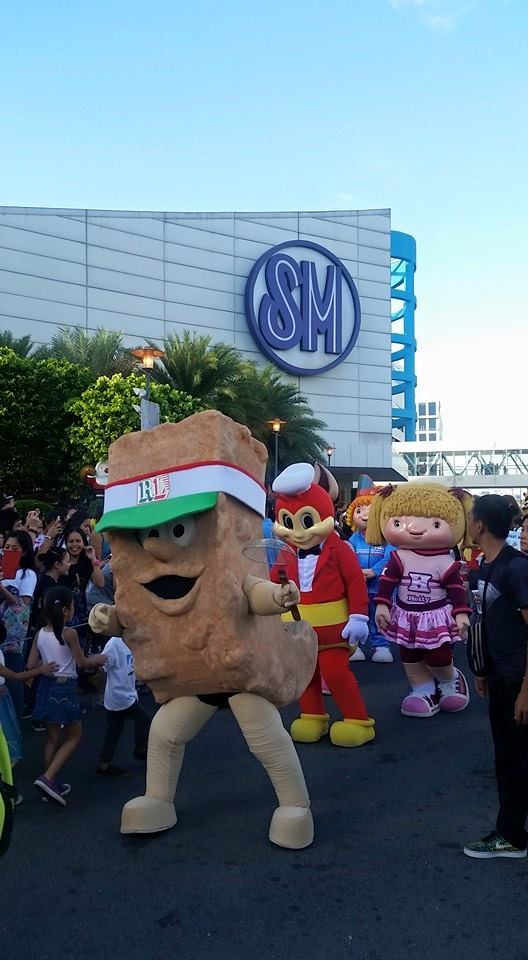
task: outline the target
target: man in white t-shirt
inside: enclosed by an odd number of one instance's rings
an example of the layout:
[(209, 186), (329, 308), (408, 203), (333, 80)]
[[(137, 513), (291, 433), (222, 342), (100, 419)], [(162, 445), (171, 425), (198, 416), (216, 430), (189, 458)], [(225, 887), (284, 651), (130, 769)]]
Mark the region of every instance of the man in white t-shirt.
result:
[(122, 776), (127, 774), (129, 770), (113, 765), (112, 760), (127, 717), (134, 723), (135, 733), (134, 757), (146, 761), (150, 720), (149, 716), (139, 704), (137, 695), (133, 656), (130, 650), (120, 637), (113, 636), (107, 642), (102, 652), (107, 659), (104, 666), (107, 676), (104, 698), (104, 705), (107, 712), (107, 727), (99, 762), (97, 769), (98, 774), (108, 776)]

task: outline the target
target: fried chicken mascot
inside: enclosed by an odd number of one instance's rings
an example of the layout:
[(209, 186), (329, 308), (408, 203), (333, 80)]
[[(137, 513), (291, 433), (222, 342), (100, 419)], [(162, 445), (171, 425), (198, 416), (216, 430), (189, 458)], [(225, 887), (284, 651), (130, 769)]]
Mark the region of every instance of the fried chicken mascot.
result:
[(469, 612), (466, 593), (460, 575), (460, 563), (454, 559), (452, 551), (457, 544), (468, 546), (467, 521), (473, 498), (465, 491), (432, 483), (408, 483), (384, 488), (374, 499), (369, 512), (366, 536), (367, 543), (378, 545), (388, 542), (395, 548), (379, 581), (376, 599), (376, 626), (391, 640), (399, 645), (401, 658), (411, 689), (401, 704), (402, 715), (427, 719), (442, 711), (457, 712), (466, 708), (470, 700), (467, 679), (453, 664), (453, 642), (466, 636), (469, 625)]
[(284, 625), (279, 616), (300, 598), (293, 582), (277, 585), (262, 577), (268, 566), (256, 564), (244, 554), (244, 548), (260, 538), (266, 495), (264, 484), (267, 449), (252, 437), (248, 429), (215, 411), (204, 411), (175, 424), (162, 424), (151, 431), (124, 435), (111, 446), (104, 513), (98, 529), (107, 532), (112, 548), (116, 606), (96, 605), (89, 616), (92, 630), (122, 636), (133, 652), (137, 676), (148, 683), (160, 707), (153, 720), (149, 738), (145, 795), (128, 801), (122, 812), (121, 832), (146, 834), (168, 829), (177, 822), (174, 799), (186, 746), (221, 706), (229, 706), (250, 749), (264, 767), (277, 794), (278, 804), (272, 818), (268, 838), (277, 845), (294, 849), (307, 847), (313, 840), (313, 825), (308, 794), (298, 756), (276, 708), (297, 700), (312, 676), (317, 656), (317, 637), (307, 622)]
[[(365, 579), (354, 553), (335, 531), (335, 509), (330, 495), (314, 481), (314, 468), (309, 464), (302, 463), (290, 466), (277, 477), (272, 486), (276, 496), (274, 533), (297, 551), (295, 568), (288, 569), (288, 574), (300, 590), (299, 612), (316, 630), (318, 641), (318, 659), (316, 668), (308, 686), (300, 698), (301, 716), (293, 722), (290, 732), (294, 740), (300, 742), (316, 742), (329, 732), (332, 744), (348, 748), (359, 746), (375, 738), (374, 720), (369, 717), (356, 680), (349, 667), (349, 657), (356, 644), (368, 637), (368, 597)], [(321, 672), (343, 717), (330, 726), (324, 705), (321, 682)], [(277, 579), (278, 573), (272, 570), (272, 579)]]

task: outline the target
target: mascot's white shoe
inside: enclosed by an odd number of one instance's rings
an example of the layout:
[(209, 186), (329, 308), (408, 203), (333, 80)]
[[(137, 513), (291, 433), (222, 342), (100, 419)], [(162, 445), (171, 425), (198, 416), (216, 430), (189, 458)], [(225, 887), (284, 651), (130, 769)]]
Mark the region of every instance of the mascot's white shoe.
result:
[(388, 646), (378, 646), (374, 651), (372, 657), (372, 662), (379, 663), (393, 663), (393, 656)]
[(314, 828), (312, 815), (309, 808), (292, 806), (279, 806), (275, 811), (272, 818), (269, 831), (269, 838), (271, 842), (279, 846), (290, 849), (301, 849), (310, 845), (314, 838)]
[(175, 826), (177, 819), (174, 804), (149, 796), (141, 796), (128, 801), (125, 805), (122, 812), (121, 829), (121, 834), (147, 834), (161, 832)]
[(349, 658), (349, 662), (361, 662), (366, 660), (366, 656), (360, 646), (357, 646), (355, 651)]

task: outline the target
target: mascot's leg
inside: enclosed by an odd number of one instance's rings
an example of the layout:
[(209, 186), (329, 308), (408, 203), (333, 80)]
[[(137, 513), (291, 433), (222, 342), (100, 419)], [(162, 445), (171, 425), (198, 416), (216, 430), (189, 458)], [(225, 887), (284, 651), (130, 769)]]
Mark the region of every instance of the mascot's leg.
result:
[(174, 797), (183, 760), (185, 744), (193, 738), (218, 709), (202, 702), (196, 697), (180, 697), (163, 704), (155, 715), (151, 725), (148, 744), (146, 794), (129, 801), (122, 810), (121, 833), (152, 833), (162, 831), (174, 826), (177, 820), (174, 804)]
[(329, 717), (325, 709), (322, 691), (322, 678), (318, 659), (312, 680), (300, 698), (299, 704), (301, 709), (301, 716), (291, 723), (290, 733), (293, 740), (297, 742), (311, 743), (316, 742), (328, 733), (329, 727)]
[(438, 682), (439, 694), (439, 706), (441, 710), (448, 712), (459, 712), (468, 706), (470, 700), (469, 687), (466, 679), (462, 672), (455, 667), (453, 661), (452, 646), (450, 642), (446, 642), (439, 647), (424, 654), (424, 658), (432, 674)]
[(331, 691), (334, 700), (342, 714), (344, 719), (333, 723), (330, 729), (330, 739), (335, 746), (353, 747), (362, 745), (375, 738), (374, 721), (369, 716), (356, 679), (348, 667), (349, 655), (349, 650), (342, 648), (326, 650), (321, 650), (319, 654), (321, 665)]
[(277, 845), (291, 849), (299, 849), (309, 846), (313, 840), (313, 821), (310, 809), (310, 802), (301, 765), (290, 736), (284, 728), (279, 712), (273, 704), (261, 697), (250, 693), (240, 693), (229, 698), (230, 706), (251, 752), (261, 763), (268, 774), (276, 793), (279, 803), (270, 824), (269, 839)]
[(430, 718), (439, 712), (439, 707), (435, 679), (424, 659), (424, 651), (417, 649), (411, 649), (400, 646), (400, 655), (412, 692), (403, 699), (401, 706), (401, 713), (405, 716), (420, 718)]

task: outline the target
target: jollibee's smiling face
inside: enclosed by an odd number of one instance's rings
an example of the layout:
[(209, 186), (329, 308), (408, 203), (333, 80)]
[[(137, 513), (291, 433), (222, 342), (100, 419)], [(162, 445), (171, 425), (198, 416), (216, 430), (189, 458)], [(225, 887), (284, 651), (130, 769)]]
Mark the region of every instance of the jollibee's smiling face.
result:
[(296, 548), (309, 549), (321, 543), (334, 529), (334, 517), (330, 516), (322, 519), (316, 508), (306, 504), (294, 513), (285, 508), (279, 508), (275, 529), (275, 533), (282, 539)]
[(385, 538), (392, 546), (409, 549), (445, 549), (453, 546), (453, 532), (449, 524), (443, 519), (436, 517), (395, 516), (390, 518), (386, 523), (383, 532)]

